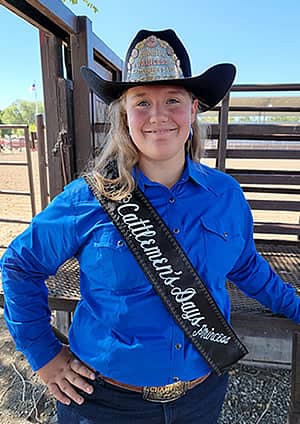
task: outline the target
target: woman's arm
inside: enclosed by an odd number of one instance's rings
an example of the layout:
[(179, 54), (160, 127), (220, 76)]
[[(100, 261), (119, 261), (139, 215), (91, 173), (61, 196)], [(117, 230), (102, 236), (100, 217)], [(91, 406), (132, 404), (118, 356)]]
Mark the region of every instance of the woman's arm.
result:
[(240, 194), (240, 202), (241, 206), (239, 211), (235, 211), (235, 213), (241, 213), (243, 219), (240, 220), (243, 224), (242, 232), (244, 240), (244, 248), (240, 256), (231, 271), (226, 277), (231, 281), (248, 296), (254, 298), (265, 306), (271, 309), (274, 313), (281, 314), (294, 321), (300, 324), (300, 298), (296, 293), (295, 288), (291, 285), (282, 281), (278, 274), (276, 274), (267, 261), (257, 252), (253, 236), (253, 220), (250, 208), (242, 192)]
[(54, 334), (51, 328), (51, 312), (48, 306), (48, 293), (45, 281), (49, 276), (55, 274), (59, 266), (69, 258), (75, 255), (84, 239), (79, 236), (80, 219), (74, 206), (78, 183), (73, 182), (59, 195), (51, 202), (49, 206), (34, 218), (30, 226), (12, 242), (2, 258), (2, 278), (5, 301), (5, 320), (18, 350), (22, 351), (32, 367), (39, 375), (57, 399), (67, 403), (72, 399), (80, 403), (81, 397), (75, 392), (75, 386), (87, 392), (93, 388), (83, 378), (94, 378), (94, 374), (89, 368), (74, 357), (67, 346), (63, 346)]

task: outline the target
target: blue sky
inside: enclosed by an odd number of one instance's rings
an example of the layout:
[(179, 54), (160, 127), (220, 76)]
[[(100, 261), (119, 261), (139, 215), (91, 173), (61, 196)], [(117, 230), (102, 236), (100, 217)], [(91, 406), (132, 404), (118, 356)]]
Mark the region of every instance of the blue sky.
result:
[[(237, 0), (154, 0), (147, 2), (140, 0), (116, 0), (112, 2), (107, 0), (92, 0), (99, 7), (99, 12), (95, 14), (83, 5), (72, 6), (66, 3), (76, 15), (88, 15), (93, 23), (93, 30), (104, 42), (122, 58), (124, 57), (128, 44), (138, 30), (142, 28), (155, 30), (169, 28), (173, 28), (184, 42), (191, 56), (193, 74), (199, 74), (211, 65), (225, 61), (236, 64), (238, 71), (236, 83), (300, 83), (300, 55), (299, 51), (300, 29), (299, 21), (300, 11), (300, 0), (253, 0), (249, 1)], [(34, 100), (36, 95), (28, 90), (34, 81), (37, 87), (36, 97), (42, 99), (41, 72), (39, 53), (38, 30), (6, 10), (5, 6), (0, 6), (0, 111), (17, 99)]]

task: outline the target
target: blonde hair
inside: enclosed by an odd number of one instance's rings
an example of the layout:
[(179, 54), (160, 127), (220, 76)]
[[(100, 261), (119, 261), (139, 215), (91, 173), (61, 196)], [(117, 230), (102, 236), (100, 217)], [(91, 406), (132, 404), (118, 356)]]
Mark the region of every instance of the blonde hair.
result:
[[(108, 110), (108, 120), (110, 127), (101, 150), (95, 160), (92, 172), (96, 178), (99, 190), (102, 195), (112, 200), (121, 200), (127, 197), (135, 188), (135, 181), (131, 173), (133, 167), (138, 163), (138, 150), (132, 141), (128, 131), (125, 104), (125, 93), (121, 97), (110, 104)], [(187, 140), (186, 145), (186, 152), (194, 162), (200, 162), (204, 152), (204, 141), (206, 137), (207, 130), (202, 124), (200, 125), (196, 118), (192, 125), (193, 131), (192, 139)], [(195, 98), (191, 95), (192, 100)]]

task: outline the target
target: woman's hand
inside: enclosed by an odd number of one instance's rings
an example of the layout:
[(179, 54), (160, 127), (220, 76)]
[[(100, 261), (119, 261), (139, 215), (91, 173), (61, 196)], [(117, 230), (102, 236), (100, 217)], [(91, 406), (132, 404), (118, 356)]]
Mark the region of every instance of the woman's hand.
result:
[(93, 393), (93, 386), (87, 383), (86, 378), (93, 380), (96, 378), (94, 371), (92, 370), (79, 360), (74, 357), (67, 346), (63, 345), (61, 351), (49, 362), (43, 367), (36, 372), (47, 386), (51, 394), (62, 403), (68, 405), (73, 401), (80, 405), (84, 402), (84, 398), (74, 389), (77, 388), (89, 394)]

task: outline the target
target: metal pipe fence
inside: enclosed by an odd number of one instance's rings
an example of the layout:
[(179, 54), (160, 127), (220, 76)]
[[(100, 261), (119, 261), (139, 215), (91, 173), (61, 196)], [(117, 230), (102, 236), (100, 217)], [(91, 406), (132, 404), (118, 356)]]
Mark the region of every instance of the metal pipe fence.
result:
[[(31, 154), (31, 142), (29, 134), (29, 129), (28, 125), (19, 125), (0, 124), (0, 130), (23, 130), (24, 135), (25, 143), (26, 160), (17, 162), (15, 161), (0, 161), (0, 166), (21, 166), (27, 168), (27, 175), (29, 187), (29, 191), (5, 190), (1, 189), (1, 181), (0, 184), (0, 195), (19, 196), (26, 196), (30, 197), (31, 212), (32, 218), (36, 213), (36, 201), (34, 185), (33, 176), (33, 170)], [(0, 216), (0, 222), (13, 223), (24, 224), (28, 224), (30, 221), (18, 218)], [(0, 245), (0, 250), (5, 248), (8, 246)]]

